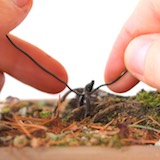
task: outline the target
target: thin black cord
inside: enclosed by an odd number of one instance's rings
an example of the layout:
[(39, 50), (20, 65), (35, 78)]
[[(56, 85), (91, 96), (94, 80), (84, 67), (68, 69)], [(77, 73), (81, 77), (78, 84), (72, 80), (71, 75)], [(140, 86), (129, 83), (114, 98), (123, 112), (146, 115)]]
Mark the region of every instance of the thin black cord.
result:
[(101, 85), (96, 88), (89, 93), (91, 94), (100, 88), (104, 86), (108, 86), (114, 83), (119, 80), (119, 79), (127, 73), (127, 70), (126, 70), (122, 72), (119, 77), (118, 77), (112, 81)]
[[(63, 84), (71, 91), (80, 96), (84, 95), (82, 94), (84, 93), (80, 93), (71, 88), (67, 83), (51, 72), (44, 67), (40, 64), (31, 56), (23, 50), (16, 45), (7, 34), (6, 37), (13, 46), (22, 53), (26, 56), (34, 63), (40, 68), (47, 73), (56, 79)], [(94, 92), (100, 88), (104, 86), (107, 86), (112, 84), (119, 80), (127, 71), (126, 69), (125, 72), (124, 70), (120, 76), (119, 76), (114, 80), (108, 83), (103, 84), (99, 86), (90, 92), (90, 95)]]
[(47, 73), (59, 81), (63, 84), (70, 90), (76, 94), (80, 95), (78, 94), (81, 94), (75, 91), (71, 88), (70, 87), (67, 83), (54, 74), (50, 72), (50, 71), (45, 68), (40, 64), (31, 56), (23, 50), (16, 45), (7, 34), (6, 36), (7, 38), (12, 45), (26, 56), (40, 68)]

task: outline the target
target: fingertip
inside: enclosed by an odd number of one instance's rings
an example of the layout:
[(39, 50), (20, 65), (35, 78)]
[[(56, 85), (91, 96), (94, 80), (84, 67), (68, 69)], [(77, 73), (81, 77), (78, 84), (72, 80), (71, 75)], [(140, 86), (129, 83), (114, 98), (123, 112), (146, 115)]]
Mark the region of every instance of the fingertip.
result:
[(66, 88), (68, 81), (68, 75), (66, 70), (63, 66), (63, 65), (56, 61), (56, 64), (54, 61), (54, 67), (57, 68), (57, 72), (54, 71), (54, 75), (55, 74), (57, 78), (54, 78), (53, 76), (49, 78), (47, 84), (49, 85), (44, 84), (46, 85), (46, 87), (42, 87), (42, 83), (40, 86), (39, 90), (40, 90), (50, 93), (54, 94), (58, 93), (62, 91)]

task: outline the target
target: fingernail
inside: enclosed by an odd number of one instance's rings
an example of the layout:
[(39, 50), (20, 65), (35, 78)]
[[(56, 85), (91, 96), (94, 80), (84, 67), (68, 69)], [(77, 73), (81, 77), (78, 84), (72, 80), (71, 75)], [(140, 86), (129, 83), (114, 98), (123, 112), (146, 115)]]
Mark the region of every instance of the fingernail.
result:
[(30, 0), (12, 0), (14, 4), (18, 6), (18, 7), (22, 7), (26, 5), (29, 1)]
[(133, 72), (137, 73), (141, 75), (143, 75), (144, 71), (145, 63), (145, 58), (147, 53), (150, 46), (153, 41), (154, 40), (142, 38), (138, 38), (134, 40), (129, 44), (129, 45), (126, 50), (125, 57), (125, 61), (129, 69)]

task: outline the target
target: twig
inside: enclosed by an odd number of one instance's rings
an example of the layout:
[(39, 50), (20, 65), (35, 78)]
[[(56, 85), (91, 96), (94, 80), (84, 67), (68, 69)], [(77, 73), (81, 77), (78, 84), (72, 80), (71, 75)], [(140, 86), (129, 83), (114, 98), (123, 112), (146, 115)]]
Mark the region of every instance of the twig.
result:
[(139, 128), (153, 131), (160, 133), (160, 130), (156, 129), (152, 127), (145, 126), (139, 125), (134, 125), (132, 124), (128, 126), (135, 128)]
[(33, 138), (33, 137), (28, 130), (24, 127), (22, 123), (19, 122), (14, 114), (13, 115), (13, 116), (15, 120), (22, 130), (29, 138)]
[(153, 122), (159, 126), (160, 126), (160, 123), (158, 122), (154, 119), (152, 118), (154, 117), (149, 116), (147, 117), (153, 121)]
[(148, 119), (146, 118), (142, 118), (144, 119), (139, 120), (132, 124), (132, 125), (136, 125)]

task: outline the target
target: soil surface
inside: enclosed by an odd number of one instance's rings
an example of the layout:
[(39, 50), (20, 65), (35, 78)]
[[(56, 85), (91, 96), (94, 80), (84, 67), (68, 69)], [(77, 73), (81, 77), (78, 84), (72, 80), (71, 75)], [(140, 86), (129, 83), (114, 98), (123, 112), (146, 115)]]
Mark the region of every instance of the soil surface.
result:
[(160, 92), (157, 91), (147, 92), (143, 90), (134, 96), (128, 97), (123, 97), (107, 93), (101, 90), (98, 90), (85, 98), (78, 95), (70, 99), (66, 99), (70, 92), (66, 93), (59, 101), (51, 100), (29, 100), (25, 101), (13, 97), (9, 97), (0, 104), (0, 149), (1, 157), (6, 157), (2, 159), (9, 159), (8, 156), (12, 156), (16, 159), (36, 159), (35, 155), (39, 154), (38, 159), (46, 159), (46, 157), (54, 156), (58, 159), (63, 159), (67, 157), (77, 157), (80, 159), (87, 157), (94, 160), (98, 158), (103, 159), (114, 157), (113, 159), (120, 159), (120, 155), (123, 160), (128, 157), (131, 159), (136, 157), (148, 159), (152, 154), (152, 159), (160, 158), (160, 133)]

